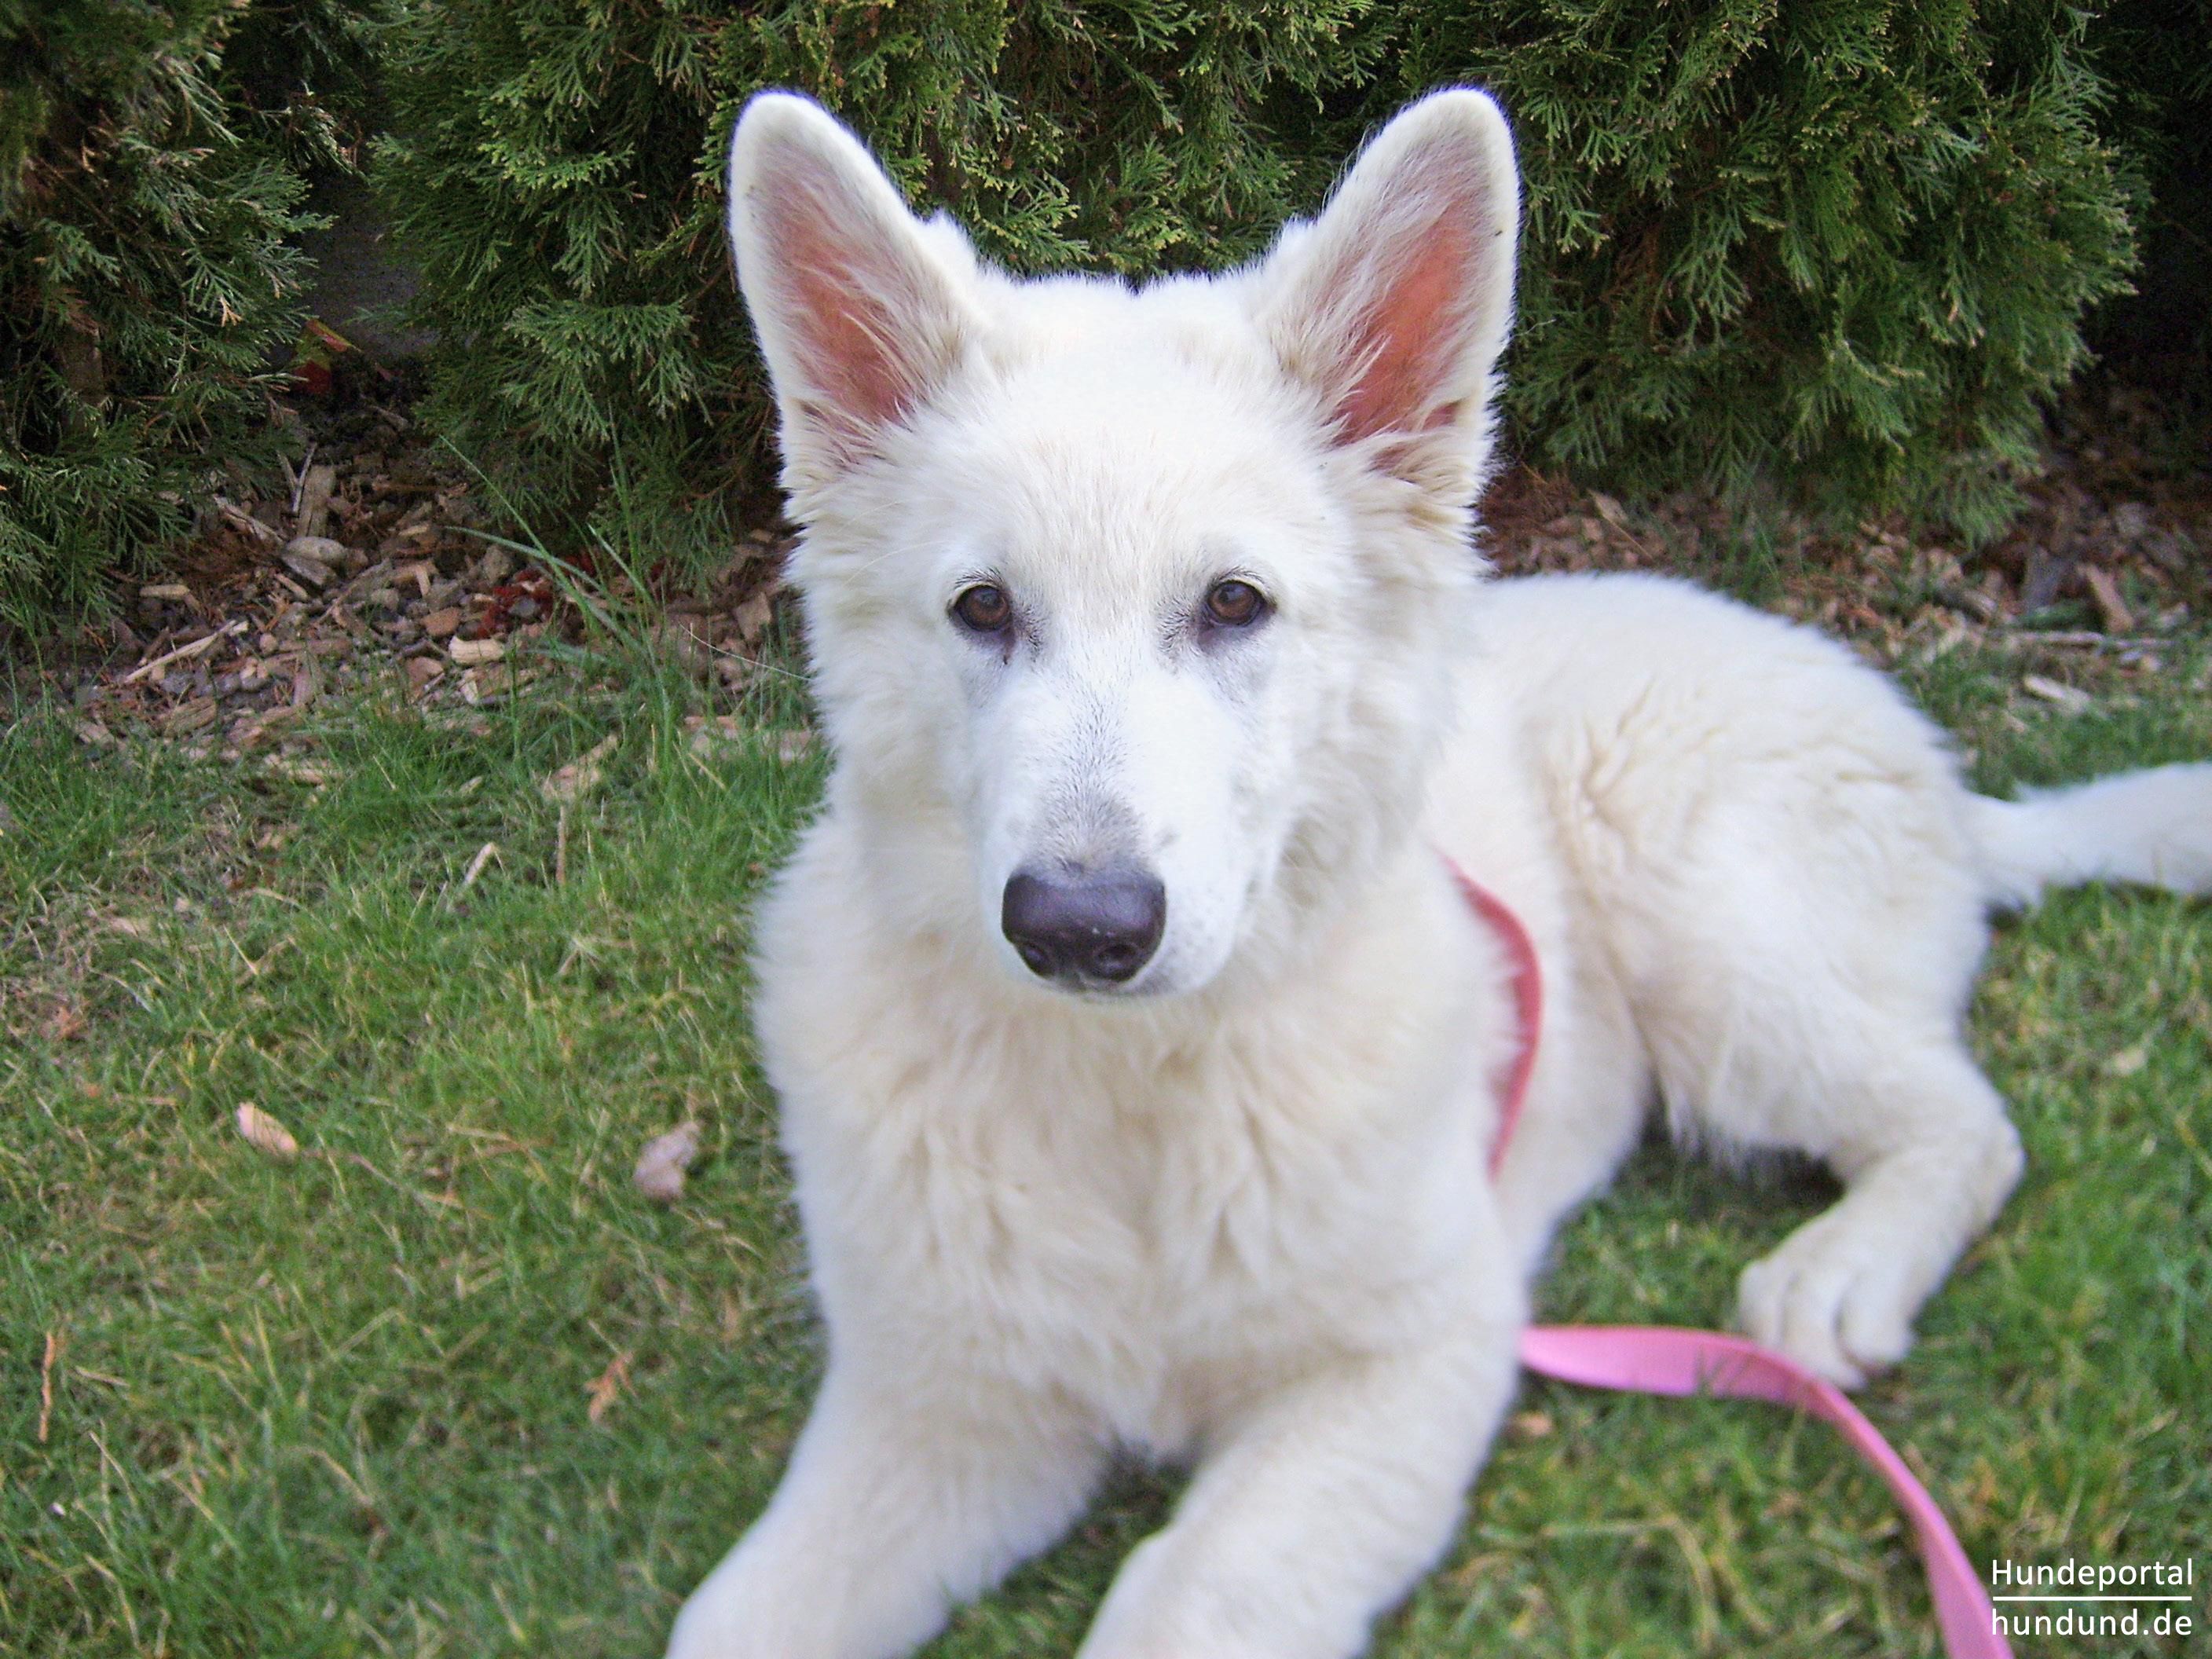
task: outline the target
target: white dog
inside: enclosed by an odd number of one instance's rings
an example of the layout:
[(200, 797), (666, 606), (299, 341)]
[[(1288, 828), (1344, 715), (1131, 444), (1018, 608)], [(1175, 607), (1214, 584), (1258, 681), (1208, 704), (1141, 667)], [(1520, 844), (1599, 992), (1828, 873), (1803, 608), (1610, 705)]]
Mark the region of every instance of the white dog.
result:
[[(2164, 769), (2012, 805), (1972, 796), (1936, 731), (1837, 644), (1671, 581), (1628, 577), (1485, 583), (1470, 518), (1490, 458), (1492, 374), (1509, 329), (1518, 195), (1508, 126), (1482, 94), (1450, 90), (1413, 106), (1372, 142), (1320, 217), (1232, 276), (1018, 282), (981, 265), (950, 221), (916, 222), (857, 140), (803, 99), (758, 97), (736, 134), (729, 200), (738, 272), (775, 386), (819, 702), (836, 759), (825, 808), (759, 916), (757, 1014), (829, 1337), (828, 1376), (774, 1502), (683, 1609), (670, 1651), (682, 1659), (878, 1659), (902, 1653), (1075, 1519), (1115, 1447), (1195, 1464), (1174, 1521), (1127, 1561), (1080, 1650), (1082, 1659), (1322, 1659), (1346, 1655), (1443, 1548), (1510, 1392), (1528, 1282), (1563, 1212), (1608, 1179), (1656, 1097), (1682, 1138), (1825, 1159), (1848, 1191), (1741, 1280), (1743, 1328), (1846, 1385), (1905, 1352), (1916, 1310), (2002, 1204), (2021, 1168), (2017, 1138), (1960, 1037), (1988, 908), (2085, 878), (2212, 885), (2212, 766)], [(1526, 1117), (1495, 1182), (1485, 1167), (1516, 1031), (1506, 949), (1462, 899), (1448, 858), (1517, 912), (1543, 966), (1547, 1008)]]

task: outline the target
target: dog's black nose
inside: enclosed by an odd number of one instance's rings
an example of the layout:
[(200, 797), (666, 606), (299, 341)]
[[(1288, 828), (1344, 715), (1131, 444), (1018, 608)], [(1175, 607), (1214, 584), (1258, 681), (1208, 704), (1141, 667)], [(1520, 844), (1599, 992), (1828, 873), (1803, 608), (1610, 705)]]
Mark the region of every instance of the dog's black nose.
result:
[(1148, 873), (1127, 868), (1050, 875), (1019, 871), (1006, 883), (1002, 902), (1001, 929), (1033, 972), (1044, 978), (1066, 982), (1127, 982), (1141, 969), (1158, 948), (1164, 926), (1166, 899), (1163, 883)]

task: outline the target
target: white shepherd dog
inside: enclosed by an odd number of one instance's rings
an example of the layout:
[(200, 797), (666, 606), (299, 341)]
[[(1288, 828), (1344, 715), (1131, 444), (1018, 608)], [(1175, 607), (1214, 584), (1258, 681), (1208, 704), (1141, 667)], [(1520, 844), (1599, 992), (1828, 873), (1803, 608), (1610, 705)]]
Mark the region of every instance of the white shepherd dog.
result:
[[(857, 139), (802, 98), (756, 98), (736, 133), (729, 202), (738, 274), (774, 382), (818, 698), (836, 759), (825, 808), (758, 916), (759, 1028), (829, 1337), (828, 1376), (774, 1502), (682, 1610), (669, 1651), (681, 1659), (880, 1659), (902, 1653), (1075, 1520), (1117, 1446), (1195, 1466), (1173, 1521), (1127, 1561), (1080, 1649), (1082, 1659), (1334, 1659), (1439, 1556), (1514, 1385), (1529, 1281), (1563, 1213), (1609, 1178), (1657, 1098), (1683, 1139), (1824, 1159), (1847, 1192), (1741, 1279), (1745, 1331), (1846, 1386), (1906, 1352), (1917, 1310), (2001, 1206), (2022, 1167), (2018, 1139), (1960, 1030), (1991, 908), (2083, 878), (2212, 885), (2212, 766), (2166, 768), (2009, 805), (1969, 793), (1941, 736), (1882, 678), (1826, 638), (1670, 580), (1617, 576), (1485, 582), (1471, 515), (1491, 459), (1492, 370), (1509, 333), (1518, 194), (1508, 125), (1487, 96), (1456, 89), (1411, 106), (1364, 150), (1321, 216), (1230, 276), (1019, 282), (982, 265), (949, 220), (916, 221)], [(1546, 975), (1545, 1031), (1522, 1126), (1493, 1182), (1498, 1073), (1517, 1044), (1507, 949), (1464, 902), (1447, 857), (1518, 913)]]

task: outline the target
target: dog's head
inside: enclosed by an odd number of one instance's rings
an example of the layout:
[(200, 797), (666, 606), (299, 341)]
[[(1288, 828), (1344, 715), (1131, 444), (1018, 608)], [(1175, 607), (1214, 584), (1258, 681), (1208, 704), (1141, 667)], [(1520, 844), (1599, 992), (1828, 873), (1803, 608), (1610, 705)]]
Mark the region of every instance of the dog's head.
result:
[(1468, 520), (1490, 453), (1492, 372), (1508, 331), (1518, 199), (1508, 128), (1487, 96), (1463, 89), (1434, 94), (1402, 112), (1365, 149), (1318, 220), (1288, 228), (1267, 258), (1232, 276), (1171, 278), (1139, 289), (1089, 277), (1018, 282), (982, 265), (950, 220), (916, 221), (861, 144), (814, 104), (785, 94), (755, 98), (738, 126), (731, 165), (731, 228), (740, 281), (775, 388), (791, 512), (806, 532), (793, 571), (805, 597), (818, 691), (838, 762), (833, 792), (902, 850), (908, 904), (993, 945), (1013, 975), (1073, 991), (1186, 994), (1210, 983), (1234, 957), (1267, 957), (1403, 837), (1452, 704), (1449, 685), (1466, 601), (1480, 571)]

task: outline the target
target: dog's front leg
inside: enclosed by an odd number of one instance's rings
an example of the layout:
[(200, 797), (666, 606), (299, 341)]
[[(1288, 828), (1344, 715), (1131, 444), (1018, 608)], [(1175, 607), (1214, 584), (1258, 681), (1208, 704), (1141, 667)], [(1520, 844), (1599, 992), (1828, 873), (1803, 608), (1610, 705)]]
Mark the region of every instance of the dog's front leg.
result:
[(1237, 1423), (1201, 1464), (1172, 1524), (1142, 1544), (1126, 1563), (1080, 1650), (1079, 1659), (1344, 1659), (1363, 1649), (1372, 1619), (1396, 1601), (1449, 1543), (1462, 1502), (1515, 1385), (1517, 1317), (1481, 1317), (1469, 1309), (1461, 1326), (1421, 1350), (1334, 1364), (1270, 1395)]
[(989, 1378), (896, 1376), (884, 1367), (834, 1362), (785, 1476), (767, 1510), (684, 1604), (672, 1637), (668, 1659), (892, 1659), (920, 1644), (942, 1625), (951, 1607), (985, 1589), (1018, 1562), (1053, 1541), (1075, 1516), (1096, 1481), (1103, 1452), (1072, 1412)]

